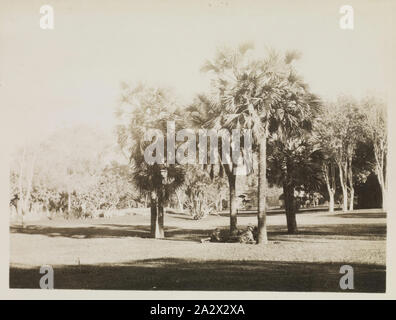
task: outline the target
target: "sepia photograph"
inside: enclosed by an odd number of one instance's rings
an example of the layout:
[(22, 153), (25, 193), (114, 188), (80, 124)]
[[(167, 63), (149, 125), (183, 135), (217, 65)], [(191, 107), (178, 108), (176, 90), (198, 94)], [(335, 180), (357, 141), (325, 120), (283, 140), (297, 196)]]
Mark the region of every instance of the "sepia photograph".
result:
[[(391, 42), (396, 37), (390, 21), (396, 2), (384, 0), (325, 1), (153, 0), (143, 1), (111, 0), (9, 0), (0, 2), (0, 90), (4, 149), (8, 152), (4, 219), (7, 227), (8, 254), (3, 257), (8, 269), (8, 289), (114, 290), (118, 291), (213, 292), (389, 293), (387, 256), (395, 253), (387, 249), (387, 217), (392, 199), (388, 186), (389, 123), (390, 79)], [(163, 314), (159, 304), (150, 314)]]

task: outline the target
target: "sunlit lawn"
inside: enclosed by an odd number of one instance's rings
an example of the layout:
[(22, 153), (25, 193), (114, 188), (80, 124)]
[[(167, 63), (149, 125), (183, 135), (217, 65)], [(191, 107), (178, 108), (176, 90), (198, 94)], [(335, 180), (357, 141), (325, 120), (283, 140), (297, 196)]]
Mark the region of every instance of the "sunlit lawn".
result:
[[(166, 229), (166, 240), (149, 239), (150, 218), (145, 212), (132, 210), (129, 216), (86, 220), (48, 220), (29, 223), (24, 229), (17, 225), (11, 225), (10, 288), (38, 288), (41, 275), (39, 271), (40, 266), (45, 264), (54, 266), (55, 288), (87, 289), (168, 290), (234, 290), (287, 291), (339, 291), (340, 266), (346, 264), (354, 266), (355, 282), (355, 291), (366, 292), (385, 292), (385, 269), (386, 215), (377, 210), (363, 210), (350, 213), (304, 212), (298, 214), (299, 234), (287, 235), (284, 213), (270, 213), (268, 217), (269, 245), (254, 245), (230, 243), (200, 243), (200, 239), (206, 237), (215, 227), (227, 227), (229, 220), (226, 213), (216, 216), (210, 216), (204, 220), (196, 221), (187, 216), (179, 214), (167, 214), (165, 219)], [(241, 213), (237, 221), (240, 226), (257, 223), (254, 213)]]

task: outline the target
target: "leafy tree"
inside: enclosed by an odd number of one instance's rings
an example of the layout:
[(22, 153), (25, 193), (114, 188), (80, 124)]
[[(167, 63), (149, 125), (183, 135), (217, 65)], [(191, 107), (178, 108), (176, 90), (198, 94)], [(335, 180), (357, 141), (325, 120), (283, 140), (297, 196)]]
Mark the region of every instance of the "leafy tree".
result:
[[(343, 206), (343, 211), (353, 210), (354, 202), (354, 171), (353, 160), (357, 144), (364, 136), (364, 115), (357, 101), (350, 97), (340, 96), (335, 103), (330, 103), (324, 108), (317, 126), (318, 141), (321, 141), (322, 149), (326, 152), (328, 161), (324, 165), (324, 175), (326, 180), (329, 179), (329, 185), (330, 199), (332, 199), (334, 192), (334, 181), (330, 181), (330, 177), (333, 178), (334, 168), (332, 168), (333, 163), (337, 165), (340, 185), (342, 190)], [(348, 194), (350, 199), (348, 208)], [(333, 204), (330, 204), (330, 208), (333, 208)]]
[(81, 125), (70, 128), (66, 128), (59, 130), (49, 137), (44, 144), (45, 151), (41, 160), (44, 171), (46, 165), (51, 166), (51, 168), (47, 175), (45, 183), (55, 189), (66, 193), (67, 207), (68, 215), (72, 214), (72, 193), (82, 194), (93, 188), (98, 181), (102, 172), (114, 156), (114, 146), (110, 136), (97, 129)]
[(324, 182), (327, 190), (329, 202), (329, 212), (334, 212), (335, 206), (335, 196), (337, 188), (337, 184), (336, 175), (337, 172), (336, 155), (335, 149), (333, 143), (334, 142), (333, 138), (335, 135), (334, 128), (328, 124), (331, 122), (331, 113), (326, 109), (322, 109), (322, 113), (320, 117), (314, 122), (314, 133), (315, 143), (319, 145), (321, 151), (323, 156), (322, 167), (322, 174)]
[(25, 142), (23, 146), (17, 149), (13, 156), (14, 160), (11, 166), (10, 178), (12, 194), (11, 195), (12, 199), (14, 199), (13, 203), (18, 214), (21, 219), (21, 222), (24, 227), (24, 215), (29, 211), (31, 204), (31, 194), (33, 186), (34, 173), (36, 168), (37, 156), (40, 148), (40, 144), (36, 142), (30, 143)]
[(363, 108), (365, 116), (365, 120), (363, 126), (364, 129), (369, 142), (373, 147), (375, 160), (373, 167), (381, 188), (382, 198), (382, 206), (386, 211), (387, 203), (386, 197), (387, 193), (386, 165), (387, 161), (387, 151), (388, 147), (387, 132), (387, 111), (386, 104), (378, 98), (372, 97), (368, 97), (362, 101)]
[[(110, 136), (98, 129), (80, 125), (68, 128), (59, 129), (38, 143), (18, 150), (11, 171), (11, 188), (15, 194), (19, 188), (19, 181), (23, 182), (21, 186), (23, 191), (22, 198), (26, 203), (24, 211), (54, 211), (66, 213), (68, 217), (75, 216), (90, 216), (101, 208), (119, 206), (120, 197), (132, 198), (136, 191), (125, 183), (129, 178), (127, 172), (115, 168), (119, 166), (115, 161), (122, 160)], [(25, 164), (21, 172), (18, 159), (23, 160)]]

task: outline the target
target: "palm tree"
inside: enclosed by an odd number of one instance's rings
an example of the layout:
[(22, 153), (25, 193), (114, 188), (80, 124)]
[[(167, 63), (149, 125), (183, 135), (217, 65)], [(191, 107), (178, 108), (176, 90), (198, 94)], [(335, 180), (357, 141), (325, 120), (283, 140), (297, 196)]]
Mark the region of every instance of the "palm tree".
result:
[(287, 83), (286, 79), (289, 74), (287, 66), (291, 61), (287, 55), (284, 60), (276, 53), (270, 52), (266, 59), (255, 59), (249, 56), (251, 45), (241, 45), (235, 50), (223, 50), (218, 52), (214, 62), (206, 64), (205, 69), (214, 72), (215, 76), (213, 81), (213, 85), (217, 92), (218, 98), (223, 109), (224, 124), (228, 127), (242, 127), (252, 130), (255, 147), (258, 152), (258, 234), (257, 243), (267, 243), (266, 216), (266, 190), (267, 186), (266, 175), (267, 140), (269, 136), (271, 119), (282, 115), (277, 111), (282, 101), (282, 96), (287, 90)]
[(274, 134), (270, 139), (268, 164), (269, 170), (269, 179), (270, 183), (282, 186), (285, 204), (286, 217), (288, 233), (293, 234), (298, 232), (296, 217), (297, 206), (294, 195), (296, 189), (302, 190), (308, 193), (320, 190), (322, 179), (322, 154), (319, 148), (314, 144), (310, 140), (308, 135), (302, 136), (290, 137), (286, 140)]
[[(321, 163), (317, 147), (310, 138), (314, 121), (317, 117), (321, 109), (321, 104), (318, 97), (310, 92), (308, 85), (304, 83), (302, 78), (298, 76), (291, 63), (295, 59), (299, 57), (295, 53), (291, 52), (285, 55), (287, 75), (285, 82), (285, 89), (282, 94), (275, 110), (274, 115), (270, 120), (270, 131), (273, 132), (273, 152), (272, 157), (281, 166), (280, 171), (282, 174), (282, 184), (284, 191), (285, 205), (288, 229), (288, 233), (297, 233), (297, 227), (295, 215), (296, 207), (294, 203), (294, 193), (295, 187), (302, 184), (306, 186), (311, 182), (315, 182), (315, 188), (319, 189), (318, 174), (321, 176), (322, 171), (317, 169), (317, 165)], [(299, 177), (305, 178), (305, 182), (299, 179)]]
[(219, 51), (213, 62), (208, 62), (203, 69), (214, 72), (213, 85), (222, 109), (222, 116), (224, 125), (231, 128), (242, 127), (252, 130), (255, 145), (258, 157), (258, 243), (267, 243), (266, 218), (266, 193), (267, 183), (266, 175), (267, 141), (270, 134), (282, 125), (289, 130), (293, 130), (306, 122), (301, 122), (301, 118), (308, 119), (306, 112), (312, 102), (316, 104), (314, 96), (308, 93), (308, 88), (294, 72), (292, 62), (299, 56), (294, 52), (289, 52), (282, 56), (271, 50), (265, 59), (256, 59), (249, 55), (252, 45), (247, 44), (239, 46), (236, 50), (224, 49)]
[[(187, 120), (195, 127), (209, 129), (220, 129), (224, 123), (222, 112), (223, 112), (222, 107), (216, 96), (201, 94), (196, 97), (194, 102), (186, 109), (188, 113)], [(234, 170), (234, 163), (226, 163), (222, 162), (222, 148), (221, 141), (218, 141), (220, 145), (219, 148), (219, 156), (220, 162), (217, 164), (212, 164), (209, 166), (204, 166), (209, 168), (212, 180), (215, 174), (217, 174), (221, 180), (222, 177), (225, 171), (227, 177), (229, 190), (229, 204), (230, 226), (230, 235), (237, 233), (237, 206), (236, 183), (236, 176)]]
[(149, 194), (150, 200), (151, 224), (151, 234), (153, 238), (164, 238), (164, 206), (177, 189), (183, 185), (185, 175), (184, 171), (180, 166), (172, 165), (167, 166), (155, 164), (151, 165), (148, 165), (141, 153), (133, 155), (134, 165), (134, 169), (133, 180), (143, 194)]
[[(165, 132), (167, 127), (167, 121), (174, 120), (177, 116), (177, 104), (169, 92), (169, 90), (141, 85), (130, 88), (124, 84), (123, 90), (122, 103), (116, 112), (116, 115), (120, 121), (117, 129), (119, 145), (129, 159), (134, 168), (133, 180), (143, 195), (148, 195), (150, 199), (151, 217), (151, 233), (154, 238), (164, 238), (164, 205), (169, 199), (171, 195), (183, 184), (184, 178), (184, 170), (179, 166), (175, 164), (169, 164), (165, 161), (162, 163), (147, 163), (144, 157), (144, 153), (147, 147), (151, 142), (144, 140), (145, 133), (149, 130), (154, 128)], [(164, 154), (167, 154), (166, 145), (167, 145), (165, 137), (164, 146)]]

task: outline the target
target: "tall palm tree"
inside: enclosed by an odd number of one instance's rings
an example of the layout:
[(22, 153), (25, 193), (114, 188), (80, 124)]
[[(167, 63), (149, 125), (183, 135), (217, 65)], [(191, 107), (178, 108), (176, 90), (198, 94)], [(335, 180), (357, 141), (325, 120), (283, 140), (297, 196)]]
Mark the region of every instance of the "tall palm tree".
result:
[[(294, 191), (296, 186), (304, 184), (306, 187), (310, 184), (315, 183), (315, 188), (319, 189), (318, 176), (318, 172), (320, 176), (321, 170), (318, 171), (318, 164), (321, 164), (318, 149), (310, 138), (314, 120), (316, 119), (321, 109), (321, 104), (319, 98), (315, 95), (311, 93), (309, 87), (295, 71), (291, 62), (298, 57), (295, 53), (288, 53), (285, 57), (287, 72), (285, 82), (285, 88), (277, 105), (275, 115), (270, 120), (270, 131), (274, 133), (272, 138), (273, 142), (273, 152), (272, 157), (283, 168), (279, 171), (282, 173), (282, 185), (284, 190), (285, 204), (288, 232), (293, 233), (297, 233), (297, 227), (295, 214), (296, 208), (294, 204)], [(302, 183), (299, 177), (305, 178), (306, 181)]]
[[(195, 100), (187, 109), (188, 114), (187, 118), (190, 123), (195, 127), (209, 129), (221, 129), (224, 123), (222, 113), (223, 111), (221, 105), (215, 96), (200, 94), (195, 99)], [(209, 167), (211, 177), (213, 178), (216, 173), (221, 179), (225, 171), (227, 177), (229, 190), (229, 204), (230, 226), (230, 234), (235, 234), (237, 231), (237, 205), (236, 182), (236, 176), (234, 170), (234, 163), (226, 163), (222, 161), (222, 148), (221, 141), (218, 141), (220, 145), (219, 148), (219, 158), (220, 162), (217, 164), (211, 164)]]
[(286, 141), (275, 134), (270, 139), (269, 147), (270, 155), (268, 159), (269, 175), (269, 179), (270, 183), (282, 186), (285, 204), (286, 217), (288, 233), (293, 234), (298, 232), (296, 217), (297, 204), (294, 196), (295, 190), (299, 189), (309, 193), (315, 191), (319, 191), (322, 183), (322, 154), (319, 148), (311, 142), (308, 135), (289, 137)]
[[(139, 85), (132, 88), (124, 86), (123, 90), (122, 103), (116, 112), (116, 115), (120, 121), (117, 129), (119, 145), (128, 157), (134, 169), (133, 180), (137, 186), (144, 195), (148, 194), (150, 198), (151, 218), (151, 229), (152, 237), (157, 238), (164, 238), (164, 205), (169, 199), (171, 194), (184, 183), (184, 170), (179, 166), (174, 164), (160, 163), (147, 163), (144, 157), (144, 153), (147, 147), (151, 142), (144, 140), (145, 133), (151, 129), (158, 129), (165, 133), (167, 126), (167, 121), (174, 120), (177, 115), (176, 111), (178, 106), (167, 89), (152, 87), (143, 85)], [(167, 154), (165, 137), (164, 146), (164, 154)]]
[(255, 148), (258, 153), (258, 232), (257, 243), (267, 243), (266, 214), (266, 190), (267, 186), (266, 175), (267, 140), (270, 133), (270, 122), (272, 117), (277, 116), (276, 111), (282, 95), (285, 91), (285, 79), (287, 72), (284, 60), (278, 55), (271, 51), (265, 59), (255, 59), (248, 55), (253, 46), (243, 45), (234, 50), (227, 50), (219, 51), (213, 63), (207, 63), (205, 69), (213, 71), (215, 75), (213, 86), (217, 89), (217, 93), (223, 109), (223, 118), (226, 126), (235, 127), (240, 126), (252, 130)]
[(301, 125), (300, 119), (306, 110), (306, 100), (313, 100), (309, 94), (304, 94), (302, 99), (302, 92), (306, 93), (306, 87), (296, 75), (292, 67), (292, 62), (299, 56), (294, 52), (289, 52), (282, 56), (271, 50), (265, 59), (258, 59), (249, 55), (252, 45), (244, 44), (233, 50), (225, 49), (219, 51), (213, 62), (208, 62), (203, 69), (213, 72), (214, 76), (212, 85), (215, 89), (219, 101), (222, 108), (222, 116), (225, 126), (234, 128), (240, 126), (252, 130), (255, 146), (258, 156), (258, 243), (267, 243), (266, 216), (266, 194), (267, 182), (266, 175), (267, 141), (271, 132), (275, 130), (283, 123), (290, 128)]

